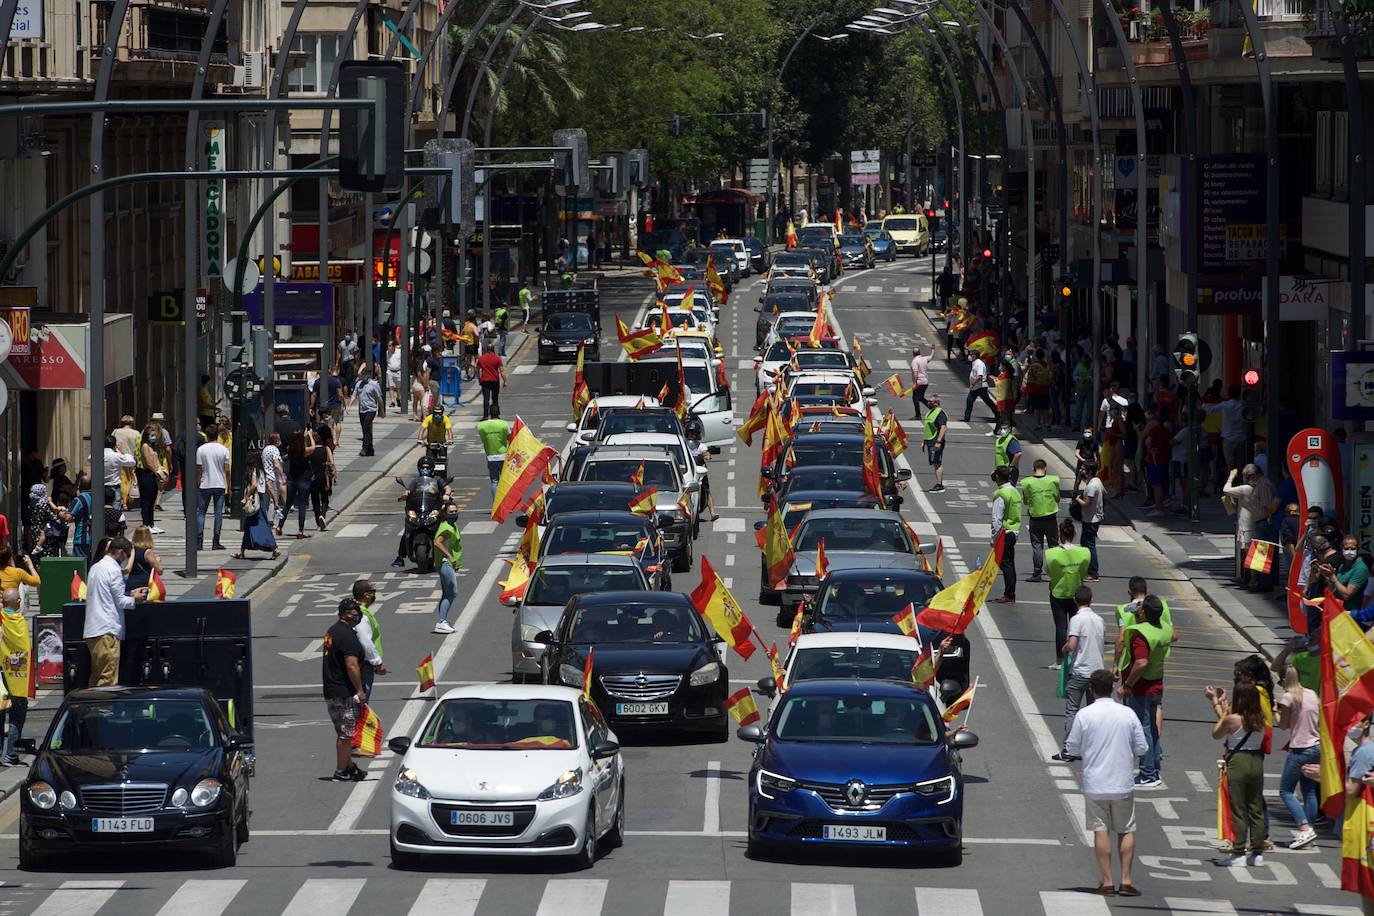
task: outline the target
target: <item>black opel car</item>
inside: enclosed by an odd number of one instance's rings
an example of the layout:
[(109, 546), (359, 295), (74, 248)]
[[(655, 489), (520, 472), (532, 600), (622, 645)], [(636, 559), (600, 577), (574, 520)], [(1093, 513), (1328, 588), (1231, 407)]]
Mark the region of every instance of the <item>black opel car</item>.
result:
[(585, 359), (591, 361), (599, 360), (599, 339), (591, 316), (583, 312), (569, 312), (555, 312), (547, 316), (539, 333), (537, 353), (537, 364), (542, 365), (557, 362), (576, 362), (579, 347), (585, 346)]
[(700, 732), (716, 741), (728, 741), (730, 720), (725, 705), (729, 690), (728, 670), (724, 661), (724, 643), (718, 640), (685, 594), (678, 592), (618, 592), (589, 593), (574, 597), (566, 607), (555, 631), (539, 634), (550, 652), (545, 669), (549, 682), (581, 687), (586, 657), (592, 651), (592, 698), (617, 732), (644, 729)]
[(249, 778), (253, 769), (252, 740), (231, 727), (218, 702), (204, 689), (165, 687), (109, 687), (75, 690), (66, 695), (41, 743), (25, 738), (19, 748), (36, 756), (20, 793), (19, 852), (21, 869), (41, 868), (51, 856), (71, 852), (201, 851), (209, 853), (219, 866), (234, 866), (239, 845), (249, 838)]

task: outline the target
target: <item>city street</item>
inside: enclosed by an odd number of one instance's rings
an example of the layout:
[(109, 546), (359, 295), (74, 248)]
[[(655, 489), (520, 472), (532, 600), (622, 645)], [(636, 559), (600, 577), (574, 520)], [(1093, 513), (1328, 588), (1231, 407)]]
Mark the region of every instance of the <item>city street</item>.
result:
[[(971, 629), (972, 671), (981, 681), (967, 724), (982, 743), (963, 754), (966, 786), (963, 863), (936, 868), (917, 855), (882, 854), (862, 848), (760, 860), (745, 857), (746, 777), (753, 745), (734, 738), (720, 744), (664, 740), (625, 743), (628, 836), (586, 872), (552, 859), (436, 858), (420, 874), (392, 869), (388, 852), (388, 813), (398, 759), (388, 750), (366, 764), (368, 779), (355, 784), (332, 781), (333, 743), (320, 688), (320, 645), (339, 600), (359, 577), (375, 581), (389, 674), (378, 678), (373, 701), (389, 737), (411, 734), (434, 700), (417, 694), (414, 666), (432, 652), (439, 688), (509, 681), (510, 611), (496, 600), (521, 529), (489, 521), (489, 489), (469, 391), (453, 417), (464, 452), (453, 479), (464, 544), (452, 635), (431, 634), (439, 591), (438, 576), (390, 568), (402, 522), (399, 488), (387, 472), (252, 593), (258, 775), (253, 781), (251, 835), (234, 869), (213, 870), (196, 856), (75, 856), (41, 873), (16, 870), (17, 795), (0, 805), (0, 914), (50, 916), (243, 913), (605, 916), (791, 916), (1030, 914), (1357, 914), (1357, 899), (1339, 890), (1340, 844), (1327, 833), (1306, 851), (1286, 850), (1290, 821), (1277, 796), (1280, 740), (1266, 764), (1266, 796), (1278, 849), (1255, 868), (1214, 866), (1217, 743), (1203, 686), (1230, 683), (1233, 662), (1254, 649), (1179, 570), (1127, 525), (1103, 525), (1094, 606), (1110, 620), (1131, 575), (1142, 575), (1171, 608), (1180, 638), (1168, 663), (1162, 787), (1137, 793), (1137, 883), (1144, 897), (1106, 899), (1087, 893), (1097, 881), (1076, 766), (1052, 761), (1062, 732), (1047, 585), (1023, 582), (1031, 567), (1028, 539), (1017, 547), (1018, 603), (985, 607)], [(993, 443), (985, 407), (960, 422), (968, 365), (936, 359), (930, 381), (951, 415), (944, 493), (926, 493), (931, 483), (911, 406), (879, 388), (879, 409), (894, 408), (912, 440), (905, 459), (914, 472), (901, 510), (922, 541), (944, 543), (947, 583), (979, 563), (988, 549)], [(896, 371), (908, 385), (910, 348), (917, 344), (944, 356), (943, 327), (931, 322), (929, 260), (904, 258), (871, 270), (849, 270), (833, 286), (835, 331), (849, 345), (860, 339), (874, 386)], [(674, 576), (675, 590), (694, 589), (707, 556), (765, 638), (787, 644), (772, 607), (758, 605), (759, 565), (752, 524), (765, 516), (756, 496), (758, 441), (750, 448), (736, 442), (708, 463), (719, 521), (703, 524), (693, 571)], [(566, 441), (572, 366), (535, 366), (535, 346), (511, 333), (510, 386), (501, 396), (504, 417), (519, 416), (545, 443), (561, 450)], [(761, 280), (756, 276), (736, 286), (718, 330), (733, 391), (734, 423), (742, 423), (754, 398), (752, 341)], [(653, 298), (653, 283), (633, 276), (606, 287), (603, 359), (619, 352), (609, 315), (642, 314)], [(770, 673), (761, 652), (747, 662), (729, 657), (731, 692)], [(1072, 474), (1056, 454), (1028, 438), (1022, 468), (1044, 456), (1069, 490)], [(56, 703), (47, 697), (30, 716), (26, 734), (40, 736)], [(392, 473), (409, 476), (419, 447), (400, 459)]]

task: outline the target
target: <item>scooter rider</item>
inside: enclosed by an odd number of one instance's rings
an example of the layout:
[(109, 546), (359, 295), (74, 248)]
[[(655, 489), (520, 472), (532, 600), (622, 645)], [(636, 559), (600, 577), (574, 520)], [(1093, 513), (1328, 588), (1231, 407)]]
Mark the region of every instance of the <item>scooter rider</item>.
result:
[[(397, 478), (398, 483), (401, 483), (405, 491), (397, 500), (403, 502), (408, 500), (412, 492), (426, 480), (434, 478), (434, 463), (427, 455), (419, 459), (417, 466), (417, 474), (408, 484)], [(409, 540), (406, 527), (403, 523), (398, 545), (398, 553), (391, 565), (395, 568), (404, 568), (409, 552)], [(445, 477), (436, 481), (441, 489), (442, 502), (447, 505), (452, 499), (451, 478)]]

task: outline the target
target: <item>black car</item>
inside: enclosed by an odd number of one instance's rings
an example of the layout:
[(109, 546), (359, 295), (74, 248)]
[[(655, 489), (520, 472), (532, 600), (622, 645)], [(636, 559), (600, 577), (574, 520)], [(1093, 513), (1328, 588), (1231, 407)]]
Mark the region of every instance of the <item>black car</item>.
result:
[(828, 284), (839, 275), (840, 267), (839, 253), (831, 244), (829, 249), (817, 247), (807, 247), (795, 249), (810, 254), (814, 259), (812, 263), (815, 271), (817, 282), (823, 285)]
[(631, 555), (638, 561), (652, 587), (662, 590), (671, 588), (670, 559), (665, 551), (661, 534), (650, 519), (626, 510), (595, 510), (562, 512), (549, 520), (548, 527), (540, 543), (540, 557), (568, 553), (610, 553)]
[(40, 869), (51, 856), (72, 852), (96, 853), (194, 850), (210, 853), (219, 866), (234, 866), (239, 845), (249, 839), (249, 778), (253, 770), (252, 739), (232, 729), (218, 702), (204, 689), (165, 687), (107, 687), (71, 691), (64, 697), (42, 742), (23, 738), (18, 747), (36, 756), (20, 792), (19, 855), (21, 868)]
[(772, 256), (770, 251), (761, 240), (754, 236), (747, 236), (743, 241), (749, 253), (753, 273), (761, 273), (769, 269), (772, 263)]
[[(591, 511), (616, 511), (627, 510), (632, 499), (642, 490), (630, 482), (574, 481), (561, 481), (545, 492), (545, 525), (549, 523), (559, 515), (568, 512)], [(528, 516), (521, 515), (516, 518), (516, 524), (522, 527), (528, 522)]]
[(551, 682), (580, 685), (588, 652), (593, 653), (591, 697), (619, 734), (634, 728), (684, 730), (704, 733), (718, 742), (728, 740), (730, 719), (725, 707), (730, 685), (722, 646), (685, 594), (674, 592), (607, 592), (579, 595), (569, 602), (554, 632), (538, 634), (549, 650), (545, 673)]
[(585, 360), (596, 361), (599, 357), (598, 335), (590, 316), (583, 312), (559, 312), (547, 316), (539, 333), (537, 359), (539, 365), (557, 362), (576, 362), (579, 346), (585, 346)]
[[(794, 436), (789, 446), (780, 453), (773, 467), (763, 469), (762, 475), (774, 487), (790, 489), (790, 476), (799, 469), (812, 466), (838, 466), (862, 469), (863, 437), (861, 432), (826, 432), (814, 433), (799, 431)], [(903, 500), (900, 494), (900, 483), (911, 478), (911, 472), (905, 468), (898, 468), (884, 444), (879, 441), (876, 446), (878, 467), (884, 497), (888, 508), (898, 509)]]
[(867, 269), (875, 266), (875, 258), (872, 245), (863, 233), (850, 233), (839, 236), (841, 259), (846, 268), (853, 267)]
[(719, 243), (713, 243), (709, 248), (717, 273), (730, 288), (744, 278), (733, 244)]

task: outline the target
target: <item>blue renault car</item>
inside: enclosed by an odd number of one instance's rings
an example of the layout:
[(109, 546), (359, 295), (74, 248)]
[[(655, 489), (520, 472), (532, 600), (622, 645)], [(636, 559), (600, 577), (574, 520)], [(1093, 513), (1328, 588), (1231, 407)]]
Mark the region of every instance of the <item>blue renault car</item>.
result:
[(962, 858), (963, 780), (959, 752), (978, 746), (975, 734), (961, 730), (948, 739), (939, 709), (928, 693), (909, 683), (859, 679), (815, 679), (795, 683), (775, 709), (766, 729), (754, 724), (738, 729), (739, 738), (758, 744), (749, 776), (748, 854), (753, 858), (784, 846), (877, 847), (926, 851), (942, 864), (958, 865)]

